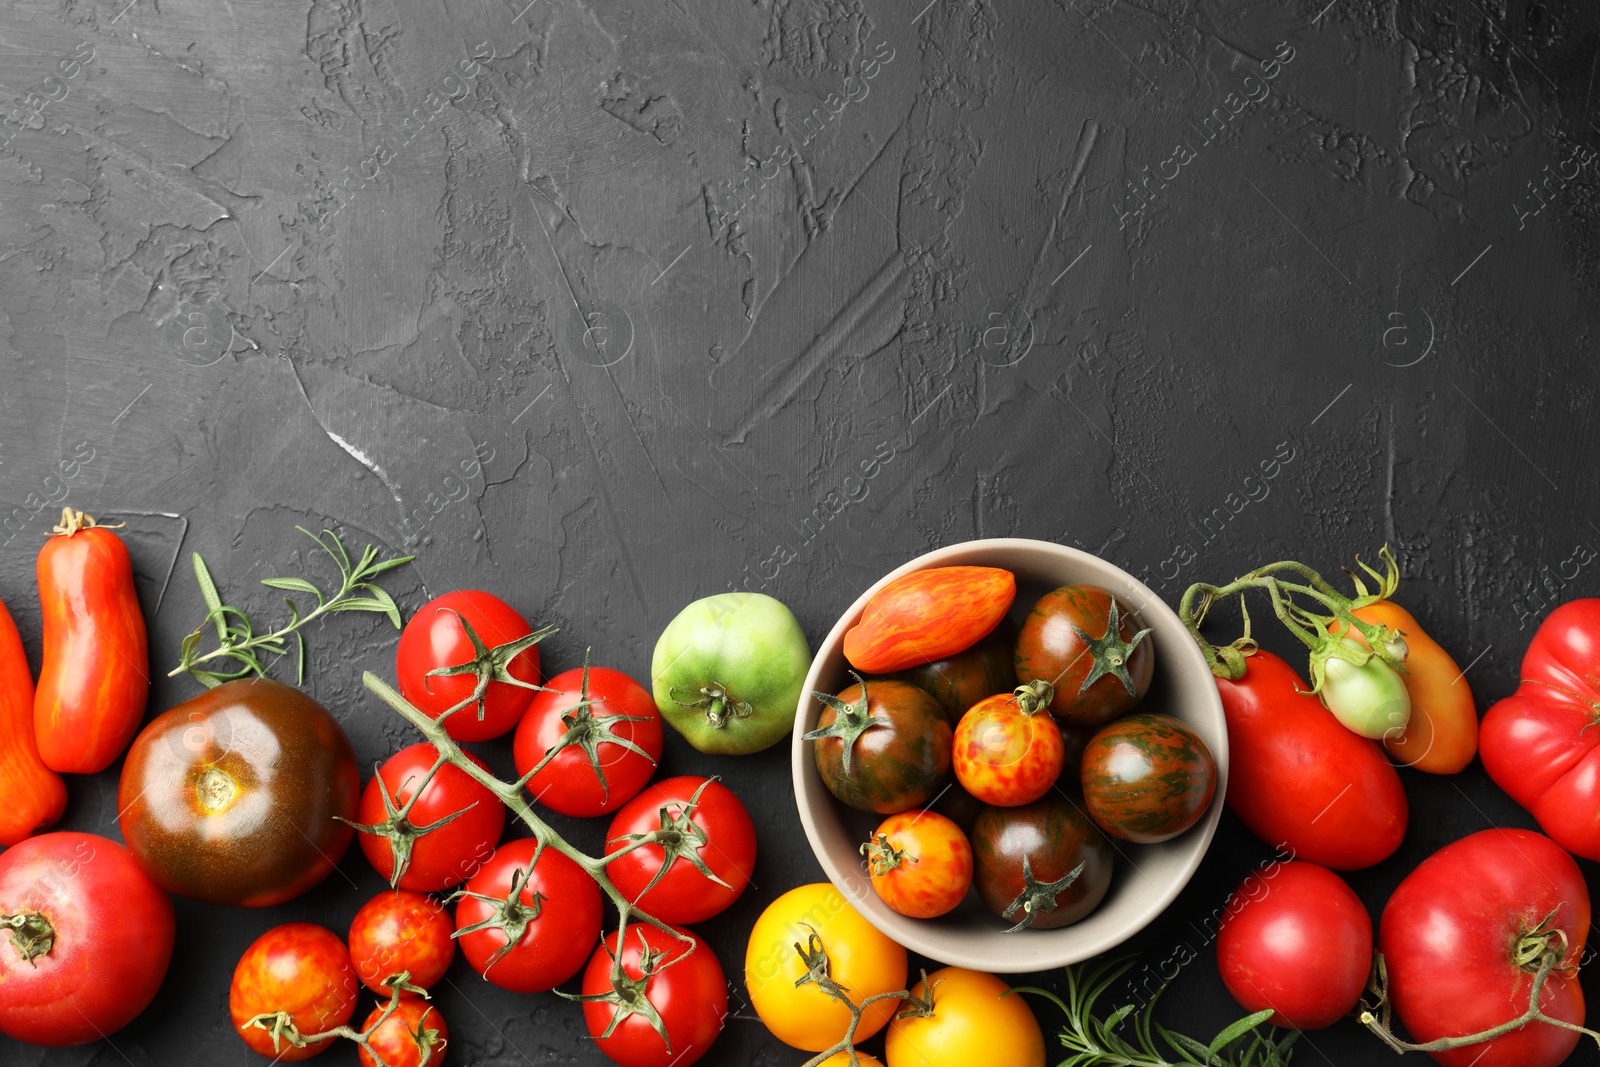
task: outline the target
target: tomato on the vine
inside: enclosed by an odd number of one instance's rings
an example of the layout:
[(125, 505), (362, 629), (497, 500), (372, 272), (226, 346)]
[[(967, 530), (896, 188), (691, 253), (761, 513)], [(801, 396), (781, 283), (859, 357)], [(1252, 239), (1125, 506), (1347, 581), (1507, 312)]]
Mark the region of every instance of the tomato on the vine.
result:
[(391, 990), (383, 980), (403, 971), (409, 973), (409, 984), (427, 990), (443, 977), (455, 953), (454, 923), (447, 910), (430, 896), (395, 888), (378, 894), (362, 906), (351, 923), (348, 941), (353, 965), (362, 983), (381, 996), (388, 996)]
[(584, 964), (601, 931), (602, 901), (599, 886), (577, 863), (552, 848), (540, 849), (534, 838), (523, 838), (504, 843), (464, 887), (456, 911), (456, 935), (463, 953), (481, 977), (512, 992), (543, 992), (570, 979)]
[(1125, 716), (1100, 730), (1085, 749), (1079, 773), (1086, 813), (1106, 834), (1135, 843), (1148, 844), (1169, 840), (1198, 822), (1212, 801), (1217, 781), (1216, 763), (1209, 749), (1194, 730), (1178, 719), (1163, 714), (1142, 713)]
[(444, 729), (456, 741), (481, 741), (500, 737), (516, 726), (540, 681), (540, 658), (537, 643), (555, 631), (552, 627), (535, 631), (521, 614), (493, 594), (478, 590), (458, 590), (438, 596), (419, 609), (404, 626), (397, 648), (396, 667), (400, 691), (407, 700), (435, 720), (450, 711)]
[(1104, 589), (1093, 585), (1066, 585), (1041, 596), (1023, 622), (1016, 642), (1015, 667), (1018, 682), (1046, 681), (1053, 686), (1052, 713), (1066, 721), (1096, 728), (1130, 711), (1148, 692), (1154, 672), (1154, 652), (1137, 615), (1127, 604)]
[(948, 966), (934, 972), (911, 988), (912, 999), (888, 1026), (885, 1049), (888, 1067), (970, 1067), (977, 1064), (993, 1064), (1008, 1067), (1045, 1067), (1045, 1045), (1043, 1033), (1028, 1004), (1020, 994), (1008, 994), (1009, 984), (991, 974)]
[(591, 667), (586, 664), (554, 676), (532, 700), (516, 731), (513, 753), (518, 775), (527, 778), (526, 787), (540, 803), (558, 812), (575, 817), (591, 817), (607, 813), (625, 804), (646, 784), (659, 762), (663, 747), (662, 717), (651, 694), (625, 673), (605, 667)]
[(1229, 898), (1216, 937), (1218, 969), (1229, 992), (1248, 1013), (1273, 1008), (1272, 1025), (1306, 1030), (1330, 1026), (1355, 1008), (1368, 979), (1372, 958), (1372, 923), (1365, 907), (1347, 883), (1326, 868), (1302, 860), (1272, 864), (1265, 872), (1248, 876)]
[(1054, 929), (1079, 921), (1097, 907), (1110, 887), (1114, 856), (1109, 840), (1075, 804), (1060, 794), (1052, 794), (1029, 805), (1008, 808), (988, 807), (978, 816), (970, 835), (974, 856), (974, 885), (986, 906), (998, 916), (1014, 923), (1014, 928)]
[(728, 992), (723, 970), (714, 953), (702, 940), (686, 930), (678, 930), (685, 940), (642, 922), (632, 924), (618, 946), (618, 931), (609, 932), (590, 958), (582, 979), (580, 999), (588, 1032), (603, 1054), (622, 1067), (687, 1067), (703, 1058), (722, 1030), (728, 1007)]
[(966, 835), (955, 822), (933, 811), (915, 810), (892, 815), (878, 826), (870, 841), (862, 846), (873, 887), (884, 902), (896, 912), (915, 918), (934, 918), (948, 913), (963, 901), (972, 882), (973, 863), (971, 847)]
[(646, 912), (669, 923), (696, 923), (720, 913), (734, 902), (749, 883), (754, 868), (757, 842), (750, 816), (735, 794), (716, 780), (684, 775), (651, 785), (616, 813), (607, 834), (606, 852), (610, 855), (636, 841), (648, 842), (608, 862), (607, 873), (618, 890)]
[(175, 913), (170, 898), (140, 868), (122, 845), (97, 835), (62, 831), (32, 837), (0, 853), (0, 917), (7, 935), (0, 942), (0, 1033), (29, 1044), (49, 1046), (76, 1045), (104, 1038), (133, 1020), (153, 1000), (167, 971), (175, 939)]
[(1061, 730), (1047, 709), (1054, 693), (1048, 682), (1036, 681), (1008, 693), (992, 695), (972, 706), (962, 717), (953, 737), (952, 760), (957, 780), (974, 797), (994, 806), (1017, 806), (1038, 800), (1055, 784), (1064, 766), (1066, 752)]
[(253, 1051), (276, 1060), (291, 1061), (307, 1059), (324, 1050), (336, 1038), (330, 1037), (297, 1045), (280, 1036), (275, 1048), (273, 1016), (282, 1015), (302, 1039), (345, 1025), (354, 1013), (360, 986), (344, 942), (324, 927), (296, 921), (270, 929), (249, 946), (235, 967), (229, 991), (229, 1012), (234, 1029)]
[[(361, 848), (374, 869), (394, 886), (417, 892), (437, 891), (454, 886), (469, 878), (494, 852), (504, 830), (505, 808), (493, 792), (455, 765), (446, 763), (422, 786), (439, 755), (431, 743), (420, 742), (404, 748), (384, 762), (362, 793), (356, 824)], [(486, 766), (469, 752), (466, 757), (479, 767)], [(412, 801), (420, 786), (422, 794)], [(410, 804), (403, 818), (399, 813)]]
[(952, 732), (941, 705), (929, 693), (906, 682), (887, 679), (864, 682), (857, 675), (857, 683), (837, 694), (813, 693), (824, 704), (814, 728), (803, 737), (814, 742), (813, 751), (817, 769), (826, 787), (842, 802), (857, 809), (887, 814), (922, 806), (933, 799), (943, 785), (950, 766)]
[(432, 1004), (420, 997), (406, 996), (399, 1001), (393, 1013), (384, 1019), (385, 1003), (375, 1007), (362, 1024), (363, 1032), (377, 1025), (367, 1039), (372, 1051), (365, 1047), (358, 1048), (359, 1063), (364, 1067), (380, 1067), (438, 1067), (444, 1060), (450, 1032), (443, 1017)]

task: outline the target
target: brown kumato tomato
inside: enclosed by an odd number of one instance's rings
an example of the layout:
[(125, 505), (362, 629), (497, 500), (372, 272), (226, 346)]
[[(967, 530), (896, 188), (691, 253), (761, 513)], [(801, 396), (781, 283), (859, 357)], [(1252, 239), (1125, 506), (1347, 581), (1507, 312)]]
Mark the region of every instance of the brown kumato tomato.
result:
[(1074, 803), (1054, 791), (1039, 801), (1021, 807), (984, 809), (976, 821), (970, 836), (974, 854), (974, 886), (989, 909), (1020, 928), (1051, 929), (1073, 924), (1091, 913), (1104, 897), (1110, 885), (1114, 855), (1109, 840)]
[(817, 727), (803, 737), (814, 742), (815, 764), (825, 785), (841, 802), (860, 810), (889, 814), (923, 806), (934, 798), (944, 784), (951, 765), (952, 731), (941, 706), (930, 694), (906, 682), (888, 679), (863, 682), (859, 680), (836, 696), (823, 693), (812, 694), (825, 705), (817, 718)]
[(1003, 619), (988, 635), (967, 649), (937, 661), (908, 668), (894, 676), (926, 690), (939, 701), (953, 728), (966, 710), (985, 698), (995, 694), (1011, 692), (1017, 685), (1013, 656), (1016, 628), (1008, 619)]
[(1201, 818), (1214, 796), (1217, 777), (1215, 761), (1206, 745), (1190, 727), (1169, 715), (1139, 713), (1119, 719), (1100, 730), (1085, 749), (1079, 774), (1086, 811), (1101, 829), (1115, 837), (1138, 844), (1158, 843), (1178, 836)]
[(1018, 682), (1025, 684), (1041, 679), (1055, 687), (1050, 709), (1060, 720), (1096, 728), (1130, 711), (1147, 693), (1153, 676), (1154, 654), (1148, 634), (1131, 608), (1102, 588), (1089, 585), (1066, 585), (1041, 596), (1022, 624), (1015, 647), (1015, 669)]
[(146, 726), (128, 751), (119, 786), (119, 826), (131, 852), (151, 878), (171, 892), (218, 905), (268, 906), (288, 901), (330, 874), (351, 840), (357, 809), (360, 785), (353, 749), (341, 726), (322, 706), (294, 687), (264, 678), (227, 682), (163, 713)]

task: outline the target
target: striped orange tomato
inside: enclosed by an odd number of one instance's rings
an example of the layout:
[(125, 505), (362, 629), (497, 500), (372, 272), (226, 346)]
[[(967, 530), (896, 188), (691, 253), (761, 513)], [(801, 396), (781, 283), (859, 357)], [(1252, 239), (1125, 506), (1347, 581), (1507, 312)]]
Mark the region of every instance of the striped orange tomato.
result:
[(889, 583), (869, 600), (858, 623), (845, 633), (844, 655), (856, 669), (870, 673), (890, 673), (933, 662), (969, 648), (993, 630), (1009, 609), (1017, 593), (1014, 574), (998, 567), (953, 566), (915, 571)]
[(987, 804), (1004, 807), (1027, 804), (1040, 798), (1054, 785), (1064, 766), (1066, 754), (1061, 731), (1048, 710), (1052, 688), (1041, 680), (1012, 692), (988, 697), (969, 709), (958, 724), (952, 744), (952, 761), (958, 781), (967, 792)]

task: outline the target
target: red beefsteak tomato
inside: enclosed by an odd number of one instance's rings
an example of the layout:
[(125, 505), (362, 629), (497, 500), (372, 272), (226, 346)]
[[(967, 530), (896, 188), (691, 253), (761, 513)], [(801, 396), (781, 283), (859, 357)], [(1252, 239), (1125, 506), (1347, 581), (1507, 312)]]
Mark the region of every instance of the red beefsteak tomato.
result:
[[(1402, 1023), (1418, 1043), (1479, 1033), (1519, 1017), (1527, 1008), (1535, 972), (1549, 964), (1539, 1008), (1551, 1018), (1582, 1025), (1586, 1013), (1577, 971), (1589, 931), (1590, 901), (1585, 881), (1574, 859), (1546, 836), (1522, 829), (1490, 829), (1473, 834), (1439, 850), (1408, 875), (1389, 900), (1380, 922), (1379, 945), (1387, 966), (1390, 999)], [(1552, 1067), (1566, 1060), (1583, 1035), (1537, 1021), (1493, 1039), (1429, 1054), (1447, 1067)]]
[(1533, 815), (1543, 830), (1562, 846), (1585, 859), (1600, 860), (1600, 701), (1600, 599), (1587, 598), (1570, 601), (1555, 610), (1542, 622), (1523, 658), (1518, 691), (1492, 706), (1481, 723), (1479, 746), (1484, 766), (1495, 783)]
[(1258, 651), (1248, 659), (1246, 676), (1239, 680), (1217, 679), (1228, 727), (1230, 770), (1226, 794), (1227, 804), (1260, 839), (1298, 858), (1342, 871), (1370, 867), (1394, 853), (1404, 835), (1408, 817), (1408, 804), (1397, 773), (1378, 742), (1362, 738), (1343, 726), (1306, 688), (1289, 664), (1267, 651)]

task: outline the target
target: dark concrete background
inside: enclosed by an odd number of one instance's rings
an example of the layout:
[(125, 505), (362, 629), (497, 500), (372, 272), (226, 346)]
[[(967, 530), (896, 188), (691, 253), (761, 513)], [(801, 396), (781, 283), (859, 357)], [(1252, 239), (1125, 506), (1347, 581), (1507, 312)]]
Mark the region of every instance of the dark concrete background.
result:
[[(781, 597), (816, 641), (861, 588), (914, 553), (967, 538), (1017, 534), (1082, 546), (1128, 567), (1174, 604), (1185, 586), (1289, 556), (1332, 570), (1388, 541), (1405, 564), (1402, 598), (1458, 658), (1482, 707), (1509, 691), (1533, 625), (1556, 601), (1600, 590), (1595, 570), (1595, 275), (1600, 264), (1593, 99), (1599, 14), (1592, 4), (1487, 0), (1198, 3), (777, 0), (590, 4), (551, 0), (16, 0), (0, 16), (0, 84), (13, 111), (0, 136), (0, 590), (38, 658), (32, 559), (62, 501), (128, 523), (159, 675), (203, 612), (186, 560), (199, 550), (232, 600), (272, 618), (276, 599), (256, 579), (312, 568), (297, 522), (419, 556), (390, 582), (407, 610), (452, 587), (488, 587), (561, 633), (543, 646), (554, 669), (594, 656), (644, 679), (658, 629), (689, 599), (739, 585)], [(53, 1053), (0, 1041), (4, 1064), (260, 1063), (229, 1031), (225, 989), (238, 953), (267, 926), (307, 918), (341, 930), (379, 882), (355, 850), (315, 892), (268, 912), (180, 904), (180, 951), (156, 1003), (110, 1043)], [(701, 758), (673, 737), (661, 773), (719, 772), (751, 806), (762, 835), (756, 890), (705, 929), (734, 982), (736, 1014), (708, 1063), (778, 1065), (805, 1059), (771, 1040), (737, 994), (745, 934), (766, 900), (819, 874), (794, 815), (784, 749), (742, 761)], [(1166, 1018), (1205, 1036), (1238, 1013), (1218, 982), (1204, 922), (1267, 850), (1231, 816), (1181, 901), (1136, 942), (1150, 964), (1193, 955), (1170, 992)], [(459, 962), (440, 994), (457, 1064), (600, 1063), (571, 1004), (490, 988)], [(391, 673), (395, 632), (372, 616), (341, 616), (312, 632), (308, 688), (340, 718), (368, 763), (413, 739), (358, 683), (362, 669)], [(1453, 780), (1403, 772), (1413, 812), (1402, 852), (1352, 882), (1376, 914), (1404, 873), (1440, 845), (1484, 826), (1534, 824), (1474, 766)], [(115, 771), (73, 782), (67, 826), (115, 835)], [(1375, 1063), (1377, 1043), (1349, 1021), (1307, 1040), (1301, 1062)], [(194, 694), (193, 682), (161, 680), (152, 712)], [(1278, 453), (1276, 478), (1246, 480)]]

